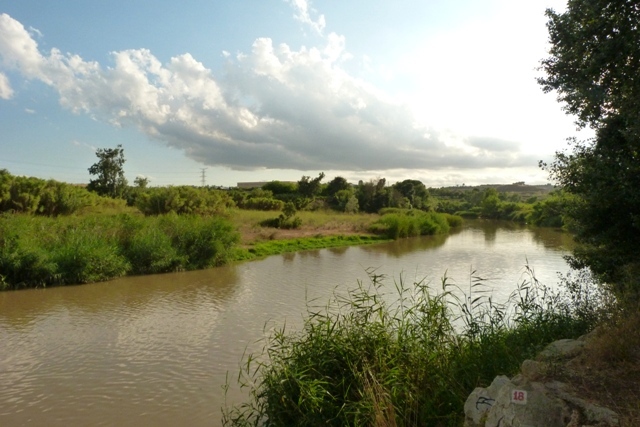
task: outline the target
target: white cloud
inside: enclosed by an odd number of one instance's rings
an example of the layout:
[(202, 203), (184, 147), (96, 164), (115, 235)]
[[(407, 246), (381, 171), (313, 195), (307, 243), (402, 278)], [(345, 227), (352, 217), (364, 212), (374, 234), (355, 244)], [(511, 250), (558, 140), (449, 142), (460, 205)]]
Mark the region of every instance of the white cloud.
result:
[[(461, 137), (416, 124), (411, 111), (405, 106), (389, 101), (379, 90), (348, 74), (339, 64), (345, 54), (343, 37), (331, 34), (323, 48), (302, 48), (296, 51), (285, 44), (274, 46), (269, 38), (256, 39), (250, 52), (227, 58), (226, 73), (219, 78), (189, 54), (180, 55), (163, 64), (147, 49), (111, 52), (113, 63), (107, 67), (52, 48), (49, 54), (41, 54), (35, 41), (21, 23), (3, 13), (0, 17), (0, 54), (2, 67), (17, 71), (29, 79), (38, 79), (54, 88), (58, 92), (61, 105), (77, 113), (85, 113), (116, 126), (135, 126), (146, 134), (184, 152), (188, 157), (204, 164), (224, 166), (239, 170), (261, 169), (336, 170), (364, 171), (398, 169), (463, 170), (473, 168), (498, 167), (506, 168), (535, 164), (536, 158), (522, 156), (517, 145), (501, 140)], [(298, 10), (308, 12), (308, 3), (295, 0)]]
[(6, 99), (4, 100), (10, 99), (12, 98), (14, 93), (9, 81), (6, 75), (0, 72), (0, 99)]
[(321, 14), (314, 20), (311, 15), (313, 14), (316, 15), (317, 13), (314, 9), (310, 7), (310, 1), (306, 0), (288, 0), (288, 3), (293, 7), (296, 12), (294, 16), (296, 20), (308, 25), (315, 31), (321, 35), (326, 25), (325, 17)]

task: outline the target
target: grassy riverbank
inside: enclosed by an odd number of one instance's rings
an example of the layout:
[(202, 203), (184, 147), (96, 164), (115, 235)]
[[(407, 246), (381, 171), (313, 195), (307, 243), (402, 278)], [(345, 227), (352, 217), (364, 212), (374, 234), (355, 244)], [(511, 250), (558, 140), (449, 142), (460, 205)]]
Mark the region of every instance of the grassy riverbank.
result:
[(206, 268), (227, 263), (231, 260), (231, 250), (239, 240), (239, 235), (230, 222), (224, 218), (210, 217), (169, 215), (156, 217), (144, 217), (130, 214), (73, 216), (56, 218), (6, 214), (0, 217), (0, 288), (11, 289), (85, 283), (102, 281), (130, 274), (147, 274)]
[(265, 421), (274, 426), (296, 425), (411, 426), (417, 425), (458, 426), (462, 424), (464, 402), (475, 386), (487, 386), (497, 374), (514, 374), (524, 359), (531, 357), (547, 343), (560, 338), (575, 337), (589, 330), (596, 320), (595, 309), (583, 300), (569, 300), (553, 293), (536, 281), (531, 272), (531, 276), (520, 284), (507, 303), (497, 304), (479, 292), (483, 286), (480, 279), (472, 278), (474, 295), (465, 296), (445, 278), (439, 292), (424, 282), (408, 285), (401, 282), (392, 284), (378, 276), (372, 276), (370, 284), (364, 285), (344, 296), (336, 296), (326, 308), (310, 308), (304, 326), (297, 332), (275, 330), (264, 344), (264, 353), (246, 356), (238, 378), (241, 386), (248, 388), (250, 401), (232, 408), (225, 408), (223, 422), (227, 425), (260, 425)]
[[(331, 212), (301, 212), (303, 226), (292, 231), (261, 227), (260, 223), (274, 212), (236, 210), (222, 216), (177, 215), (144, 216), (134, 213), (106, 214), (94, 213), (75, 216), (50, 217), (19, 214), (0, 214), (0, 289), (15, 289), (96, 282), (133, 274), (149, 274), (200, 269), (282, 253), (303, 250), (374, 243), (410, 235), (448, 233), (450, 224), (456, 225), (456, 218), (442, 214), (396, 212), (389, 215), (358, 214), (353, 215)], [(398, 234), (398, 223), (407, 230), (414, 230), (413, 234)]]

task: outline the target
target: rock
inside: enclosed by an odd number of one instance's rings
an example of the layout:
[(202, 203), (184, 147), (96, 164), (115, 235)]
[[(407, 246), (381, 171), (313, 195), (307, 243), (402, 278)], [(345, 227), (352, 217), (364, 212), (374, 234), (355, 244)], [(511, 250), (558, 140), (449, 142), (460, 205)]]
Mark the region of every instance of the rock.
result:
[(571, 421), (572, 410), (563, 400), (554, 396), (547, 391), (543, 384), (536, 382), (530, 382), (521, 376), (518, 386), (511, 382), (502, 387), (494, 404), (491, 408), (486, 419), (485, 427), (564, 427)]
[(527, 359), (522, 363), (521, 368), (521, 374), (530, 380), (535, 381), (540, 379), (546, 376), (548, 369), (546, 364), (544, 363)]
[(561, 390), (558, 390), (556, 395), (578, 409), (582, 414), (587, 423), (592, 424), (606, 426), (615, 426), (619, 425), (619, 417), (617, 413), (611, 410), (588, 402), (571, 394)]
[(498, 394), (503, 385), (510, 382), (507, 376), (497, 376), (488, 388), (476, 388), (467, 399), (464, 406), (465, 418), (465, 427), (479, 427), (484, 425), (484, 420), (489, 410), (493, 405)]
[(510, 380), (504, 376), (497, 376), (488, 388), (476, 388), (465, 402), (465, 427), (614, 427), (619, 425), (619, 415), (612, 410), (594, 404), (574, 395), (574, 391), (570, 385), (550, 378), (555, 370), (549, 370), (550, 366), (563, 366), (563, 360), (577, 356), (583, 351), (589, 336), (574, 340), (559, 340), (549, 345), (538, 355), (537, 360), (525, 360), (521, 366), (521, 373)]
[(537, 357), (538, 360), (547, 360), (568, 359), (576, 356), (582, 352), (585, 346), (585, 340), (563, 339), (554, 342), (548, 345)]

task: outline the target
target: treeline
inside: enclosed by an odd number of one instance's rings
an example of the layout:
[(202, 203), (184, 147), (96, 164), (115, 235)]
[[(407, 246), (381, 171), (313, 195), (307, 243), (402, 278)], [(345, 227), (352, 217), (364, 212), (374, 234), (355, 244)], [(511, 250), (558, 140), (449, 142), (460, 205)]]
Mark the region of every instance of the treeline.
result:
[(505, 220), (547, 227), (559, 227), (568, 226), (565, 215), (567, 206), (570, 201), (570, 196), (560, 189), (550, 193), (524, 197), (515, 192), (500, 192), (494, 188), (477, 189), (449, 188), (438, 189), (430, 188), (431, 200), (431, 205), (436, 212), (455, 214), (467, 218), (475, 218)]
[(339, 176), (327, 183), (323, 184), (324, 173), (320, 173), (315, 179), (304, 175), (298, 182), (290, 182), (272, 181), (259, 188), (230, 190), (231, 196), (238, 207), (252, 209), (281, 210), (286, 202), (291, 202), (299, 210), (305, 209), (310, 210), (329, 209), (341, 212), (354, 213), (362, 212), (367, 213), (376, 213), (385, 208), (392, 208), (430, 210), (429, 205), (429, 192), (422, 182), (415, 180), (405, 180), (389, 186), (384, 178), (379, 178), (366, 181), (361, 181), (356, 185), (348, 183), (346, 179)]
[[(231, 208), (270, 211), (286, 211), (289, 219), (298, 210), (316, 210), (325, 209), (349, 213), (377, 213), (384, 209), (394, 208), (453, 214), (468, 218), (499, 219), (552, 227), (566, 226), (564, 213), (570, 200), (566, 193), (559, 190), (549, 194), (529, 195), (523, 197), (519, 192), (499, 192), (494, 188), (428, 188), (419, 180), (405, 180), (388, 186), (385, 178), (379, 178), (352, 184), (338, 176), (326, 184), (322, 183), (324, 172), (314, 179), (304, 175), (298, 182), (271, 181), (259, 188), (247, 189), (234, 188), (228, 190), (212, 187), (175, 186), (161, 187), (147, 187), (148, 181), (136, 179), (136, 185), (126, 187), (115, 196), (101, 195), (82, 186), (68, 184), (57, 181), (11, 175), (7, 170), (0, 170), (0, 212), (10, 212), (49, 216), (70, 215), (83, 212), (93, 207), (122, 208), (126, 205), (139, 211), (145, 215), (179, 214), (208, 215), (221, 215)], [(274, 219), (273, 224), (279, 223)]]

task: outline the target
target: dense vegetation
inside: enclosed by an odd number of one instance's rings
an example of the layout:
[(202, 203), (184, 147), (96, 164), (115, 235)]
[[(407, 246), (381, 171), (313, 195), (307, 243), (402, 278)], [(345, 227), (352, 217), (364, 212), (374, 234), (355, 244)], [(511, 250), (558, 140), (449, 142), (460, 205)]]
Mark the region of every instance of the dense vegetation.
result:
[(582, 334), (588, 330), (596, 319), (593, 300), (566, 300), (538, 283), (529, 269), (530, 277), (523, 281), (505, 304), (497, 304), (484, 296), (482, 279), (472, 275), (472, 294), (465, 296), (445, 278), (440, 292), (435, 292), (431, 284), (420, 282), (407, 286), (401, 281), (390, 287), (383, 277), (372, 275), (370, 286), (361, 285), (346, 296), (337, 295), (327, 308), (310, 309), (302, 330), (292, 333), (283, 329), (275, 330), (265, 342), (263, 354), (248, 355), (239, 376), (240, 385), (249, 389), (250, 401), (225, 410), (223, 420), (226, 425), (269, 425), (280, 426), (351, 425), (355, 426), (388, 425), (408, 426), (419, 425), (460, 426), (463, 419), (463, 404), (473, 387), (489, 384), (497, 374), (515, 374), (523, 359), (531, 357), (551, 340)]
[(574, 267), (589, 267), (602, 282), (606, 283), (618, 292), (632, 292), (640, 296), (640, 217), (640, 78), (640, 10), (637, 3), (632, 1), (570, 0), (564, 13), (546, 10), (551, 45), (550, 56), (541, 63), (546, 76), (538, 80), (546, 92), (555, 91), (566, 112), (575, 116), (579, 126), (588, 126), (595, 130), (595, 138), (585, 141), (572, 140), (572, 151), (558, 152), (554, 162), (546, 166), (551, 176), (571, 197), (565, 211), (580, 245), (571, 258)]
[(0, 217), (0, 288), (4, 289), (85, 283), (101, 281), (129, 274), (144, 274), (204, 268), (222, 264), (231, 258), (233, 247), (240, 237), (228, 220), (217, 217), (205, 217), (189, 215), (168, 215), (149, 218), (127, 214), (115, 215), (90, 215), (79, 217), (65, 217), (53, 218), (5, 214)]

